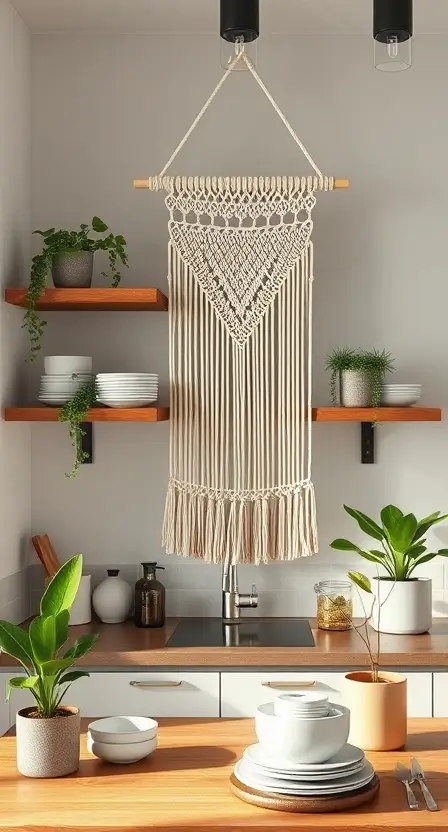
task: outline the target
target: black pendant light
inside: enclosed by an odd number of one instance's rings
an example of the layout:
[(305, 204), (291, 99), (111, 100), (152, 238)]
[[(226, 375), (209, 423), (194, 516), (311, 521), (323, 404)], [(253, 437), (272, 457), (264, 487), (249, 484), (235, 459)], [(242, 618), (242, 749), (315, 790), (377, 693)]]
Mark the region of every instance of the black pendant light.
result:
[(413, 0), (374, 0), (374, 28), (375, 50), (375, 67), (381, 71), (400, 71), (408, 69), (412, 64), (413, 9)]
[[(220, 0), (220, 24), (221, 46), (221, 62), (225, 69), (229, 69), (240, 51), (244, 49), (249, 58), (255, 65), (257, 56), (257, 42), (260, 30), (259, 0)], [(238, 61), (233, 69), (247, 69), (244, 61)]]

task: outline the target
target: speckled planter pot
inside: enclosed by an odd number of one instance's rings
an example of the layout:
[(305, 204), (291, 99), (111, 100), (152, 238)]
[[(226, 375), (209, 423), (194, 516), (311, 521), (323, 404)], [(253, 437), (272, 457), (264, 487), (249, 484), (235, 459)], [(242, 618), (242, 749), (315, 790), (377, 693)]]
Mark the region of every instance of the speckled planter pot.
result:
[(17, 764), (18, 771), (24, 776), (32, 778), (55, 778), (68, 775), (76, 771), (79, 766), (80, 748), (80, 713), (78, 709), (70, 706), (61, 706), (61, 710), (66, 711), (69, 715), (45, 719), (37, 718), (32, 718), (28, 715), (36, 710), (34, 706), (18, 711), (16, 720)]
[(342, 407), (369, 407), (372, 403), (372, 382), (368, 375), (363, 372), (346, 370), (341, 373), (340, 378), (340, 402)]
[(90, 288), (92, 281), (94, 257), (94, 253), (87, 251), (76, 251), (74, 252), (62, 252), (53, 256), (52, 276), (55, 287), (60, 288)]

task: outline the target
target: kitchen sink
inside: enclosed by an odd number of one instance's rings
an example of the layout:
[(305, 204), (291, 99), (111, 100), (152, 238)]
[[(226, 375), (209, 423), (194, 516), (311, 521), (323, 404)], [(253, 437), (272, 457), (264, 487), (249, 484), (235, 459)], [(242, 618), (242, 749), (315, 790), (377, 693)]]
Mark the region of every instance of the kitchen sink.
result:
[(204, 618), (182, 619), (167, 643), (167, 648), (176, 647), (253, 647), (314, 647), (315, 643), (309, 623), (306, 619), (240, 619), (239, 623), (225, 623), (222, 619)]

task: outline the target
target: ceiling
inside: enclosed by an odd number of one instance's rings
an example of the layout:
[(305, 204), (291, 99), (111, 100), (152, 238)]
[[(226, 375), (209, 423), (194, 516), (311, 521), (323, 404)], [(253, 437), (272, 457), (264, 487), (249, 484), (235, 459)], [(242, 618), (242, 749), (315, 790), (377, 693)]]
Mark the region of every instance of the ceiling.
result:
[[(13, 6), (34, 32), (56, 32), (179, 33), (183, 34), (200, 33), (217, 33), (219, 24), (219, 0), (11, 0)], [(372, 29), (372, 10), (373, 0), (261, 0), (262, 30), (267, 33), (294, 34), (329, 33), (333, 34), (358, 33), (370, 34)], [(415, 0), (415, 33), (448, 34), (448, 0)]]

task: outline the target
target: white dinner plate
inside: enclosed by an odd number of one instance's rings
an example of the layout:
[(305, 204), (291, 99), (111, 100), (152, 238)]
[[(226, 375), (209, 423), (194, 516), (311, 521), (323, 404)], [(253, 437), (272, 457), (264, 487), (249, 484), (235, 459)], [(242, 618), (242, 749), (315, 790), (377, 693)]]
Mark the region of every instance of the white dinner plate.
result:
[(148, 406), (153, 403), (154, 400), (143, 399), (131, 400), (126, 399), (113, 401), (108, 401), (99, 399), (100, 403), (112, 408), (133, 408), (144, 407)]
[(305, 796), (319, 796), (334, 795), (345, 792), (359, 789), (368, 784), (373, 778), (375, 774), (373, 766), (366, 760), (361, 771), (353, 775), (342, 777), (338, 781), (312, 783), (305, 781), (287, 782), (276, 778), (257, 775), (252, 767), (248, 766), (243, 759), (235, 765), (235, 774), (242, 783), (250, 788), (271, 793), (300, 795)]
[(343, 770), (349, 768), (365, 759), (365, 752), (353, 745), (347, 744), (335, 755), (329, 760), (323, 763), (311, 764), (294, 763), (284, 759), (280, 759), (266, 753), (261, 744), (257, 743), (248, 747), (244, 753), (244, 757), (251, 762), (277, 773), (323, 773)]
[(97, 379), (103, 381), (118, 381), (134, 379), (137, 380), (158, 380), (158, 374), (97, 374)]

